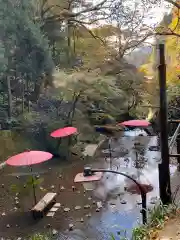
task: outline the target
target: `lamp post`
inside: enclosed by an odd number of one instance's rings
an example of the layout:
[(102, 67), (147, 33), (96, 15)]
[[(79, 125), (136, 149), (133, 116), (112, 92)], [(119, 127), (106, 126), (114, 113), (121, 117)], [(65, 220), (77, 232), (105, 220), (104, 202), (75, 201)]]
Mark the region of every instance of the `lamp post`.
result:
[(142, 212), (141, 210), (142, 216), (142, 220), (143, 224), (146, 224), (147, 222), (147, 210), (146, 199), (146, 195), (148, 191), (147, 185), (145, 184), (141, 184), (138, 182), (132, 177), (124, 173), (112, 170), (102, 169), (93, 169), (90, 167), (86, 167), (85, 166), (84, 171), (85, 172), (77, 174), (74, 180), (75, 183), (83, 183), (85, 189), (88, 190), (94, 190), (95, 187), (94, 182), (99, 181), (102, 177), (104, 172), (105, 173), (109, 173), (118, 174), (123, 176), (126, 177), (134, 182), (137, 186), (140, 192), (141, 197), (142, 201)]
[(165, 42), (163, 36), (158, 36), (157, 41), (158, 50), (157, 57), (158, 62), (159, 84), (160, 106), (160, 117), (159, 121), (160, 127), (160, 132), (161, 150), (161, 154), (162, 162), (159, 166), (159, 183), (160, 197), (163, 204), (167, 204), (171, 203), (172, 199), (171, 194), (170, 177), (169, 160), (169, 155), (168, 134), (168, 128), (167, 107), (167, 103), (166, 82), (166, 73), (165, 52)]

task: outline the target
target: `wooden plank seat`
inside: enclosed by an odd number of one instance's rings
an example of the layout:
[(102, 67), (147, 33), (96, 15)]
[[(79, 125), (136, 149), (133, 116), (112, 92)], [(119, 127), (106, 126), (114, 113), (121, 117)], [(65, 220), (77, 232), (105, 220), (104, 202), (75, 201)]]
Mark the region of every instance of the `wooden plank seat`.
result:
[(34, 206), (31, 210), (32, 213), (34, 218), (41, 217), (43, 217), (44, 213), (50, 209), (54, 204), (56, 201), (56, 199), (55, 199), (57, 195), (57, 193), (50, 192), (48, 193)]

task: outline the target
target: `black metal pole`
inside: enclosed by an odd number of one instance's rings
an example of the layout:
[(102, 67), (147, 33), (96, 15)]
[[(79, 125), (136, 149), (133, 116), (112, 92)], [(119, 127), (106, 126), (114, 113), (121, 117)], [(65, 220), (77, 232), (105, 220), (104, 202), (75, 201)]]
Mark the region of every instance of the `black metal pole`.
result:
[(160, 123), (159, 121), (160, 127), (160, 132), (161, 150), (161, 154), (162, 162), (159, 166), (159, 183), (160, 197), (163, 204), (167, 204), (172, 202), (171, 193), (170, 178), (169, 161), (169, 157), (168, 136), (168, 126), (167, 109), (167, 105), (166, 84), (166, 74), (165, 53), (165, 48), (164, 44), (159, 44), (159, 68), (158, 66), (159, 72), (159, 78), (160, 98)]
[(142, 220), (143, 224), (146, 224), (147, 222), (147, 206), (146, 201), (147, 203), (146, 197), (146, 193), (143, 187), (143, 186), (130, 176), (124, 173), (116, 171), (103, 169), (92, 169), (88, 167), (87, 167), (85, 168), (84, 169), (84, 176), (91, 176), (93, 173), (98, 172), (104, 172), (122, 175), (122, 176), (126, 177), (131, 180), (137, 185), (139, 189), (141, 194), (142, 204), (142, 212), (141, 210), (142, 216)]
[[(180, 154), (180, 139), (178, 136), (176, 140), (177, 146), (177, 154)], [(178, 164), (177, 169), (180, 173), (180, 155), (178, 157), (177, 155), (177, 160)]]
[(110, 169), (112, 169), (112, 157), (111, 146), (111, 142), (112, 138), (110, 137), (108, 140), (109, 156), (110, 162)]

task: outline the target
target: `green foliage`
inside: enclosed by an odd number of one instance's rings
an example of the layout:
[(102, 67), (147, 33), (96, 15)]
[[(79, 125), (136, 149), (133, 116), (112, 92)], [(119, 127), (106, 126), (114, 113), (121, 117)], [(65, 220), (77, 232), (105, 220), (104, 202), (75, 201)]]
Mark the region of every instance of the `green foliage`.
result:
[[(75, 72), (72, 74), (67, 74), (65, 78), (63, 73), (63, 75), (56, 76), (57, 80), (56, 79), (57, 87), (59, 84), (59, 90), (64, 93), (65, 97), (69, 95), (72, 99), (74, 92), (80, 93), (79, 101), (83, 103), (86, 107), (86, 111), (89, 110), (94, 112), (92, 113), (98, 113), (100, 109), (102, 112), (111, 116), (117, 115), (124, 111), (124, 109), (127, 109), (126, 104), (127, 104), (127, 100), (126, 96), (119, 86), (117, 86), (116, 81), (116, 76), (103, 76), (99, 70), (95, 71), (96, 70), (88, 72), (84, 71), (80, 72)], [(70, 98), (67, 99), (70, 100)]]
[(15, 193), (19, 193), (19, 196), (22, 197), (28, 196), (32, 190), (33, 185), (35, 186), (33, 187), (38, 187), (43, 182), (43, 178), (36, 179), (35, 177), (31, 176), (29, 176), (26, 181), (26, 182), (22, 184), (23, 183), (16, 184), (12, 184), (10, 188), (11, 192)]
[(51, 235), (52, 234), (42, 234), (36, 233), (38, 234), (35, 234), (28, 239), (31, 240), (49, 240), (53, 239)]
[(115, 123), (115, 119), (110, 115), (105, 113), (92, 113), (90, 116), (90, 121), (91, 121), (93, 125), (99, 125), (110, 124)]
[[(6, 68), (3, 69), (9, 72), (13, 70), (16, 71), (16, 76), (21, 76), (25, 74), (29, 75), (32, 81), (36, 82), (38, 77), (44, 73), (50, 74), (54, 66), (50, 55), (48, 43), (41, 30), (41, 24), (34, 21), (34, 8), (30, 1), (24, 0), (23, 1), (17, 0), (11, 0), (3, 1), (5, 0), (0, 0), (0, 6), (1, 22), (0, 20), (1, 35), (0, 39), (1, 59), (4, 59), (4, 63), (6, 63)], [(5, 50), (2, 52), (3, 48)]]
[[(128, 238), (126, 236), (126, 230), (122, 230), (117, 233), (118, 237), (119, 240), (128, 240)], [(110, 234), (110, 238), (111, 236), (110, 240), (115, 240), (118, 238), (115, 238), (114, 234)]]
[(161, 229), (164, 225), (166, 218), (167, 217), (175, 216), (177, 211), (177, 205), (173, 204), (171, 204), (167, 206), (163, 205), (160, 201), (160, 203), (156, 204), (154, 208), (149, 212), (149, 216), (147, 225), (143, 225), (139, 227), (137, 227), (133, 229), (132, 240), (139, 240), (156, 239), (157, 235), (157, 229)]
[(151, 213), (150, 211), (149, 223), (150, 221), (149, 225), (150, 227), (154, 227), (161, 226), (164, 222), (166, 216), (174, 215), (176, 214), (177, 206), (175, 204), (167, 205), (169, 206), (164, 205), (161, 203), (157, 205), (152, 209)]
[(132, 240), (143, 240), (144, 239), (145, 240), (147, 235), (147, 231), (146, 227), (142, 226), (140, 227), (138, 227), (133, 229), (133, 235)]
[(115, 238), (113, 234), (110, 234), (111, 238), (111, 240), (115, 240)]

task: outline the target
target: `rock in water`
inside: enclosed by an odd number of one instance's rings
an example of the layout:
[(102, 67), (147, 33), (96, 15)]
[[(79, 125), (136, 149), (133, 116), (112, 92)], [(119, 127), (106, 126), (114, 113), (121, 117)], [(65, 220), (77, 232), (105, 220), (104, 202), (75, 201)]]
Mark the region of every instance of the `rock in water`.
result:
[(90, 205), (86, 205), (85, 204), (84, 209), (86, 209), (90, 208)]
[(81, 206), (75, 206), (75, 210), (77, 210), (81, 209)]
[(52, 234), (53, 236), (57, 235), (58, 231), (55, 229), (52, 230)]
[(97, 206), (99, 209), (103, 207), (102, 204), (102, 202), (97, 202)]
[(72, 231), (74, 227), (74, 225), (73, 224), (69, 224), (69, 231)]
[(92, 216), (90, 212), (89, 214), (86, 214), (86, 217), (90, 218)]
[(122, 199), (121, 204), (127, 204), (127, 201), (123, 200)]
[(69, 212), (70, 210), (70, 208), (64, 208), (64, 212)]
[(50, 228), (52, 226), (49, 224), (47, 224), (47, 228)]

